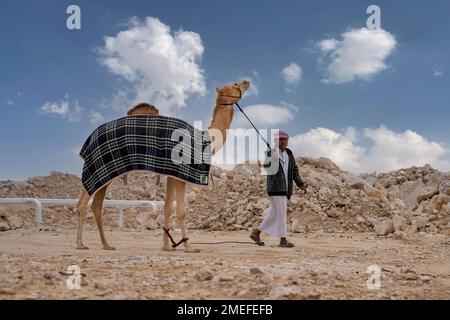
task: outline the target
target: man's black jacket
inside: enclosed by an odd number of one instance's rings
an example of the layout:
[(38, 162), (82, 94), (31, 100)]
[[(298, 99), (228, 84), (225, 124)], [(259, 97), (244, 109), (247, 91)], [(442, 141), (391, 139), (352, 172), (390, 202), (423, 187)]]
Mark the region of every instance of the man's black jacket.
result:
[[(267, 192), (269, 196), (287, 196), (288, 199), (290, 199), (293, 193), (293, 180), (298, 187), (302, 187), (304, 183), (301, 178), (299, 173), (299, 169), (296, 163), (292, 151), (287, 148), (285, 150), (289, 158), (288, 171), (288, 185), (287, 183), (288, 188), (286, 188), (286, 178), (283, 169), (282, 165), (279, 158), (279, 153), (274, 149), (270, 151), (266, 152), (266, 156), (265, 161), (263, 167), (266, 168), (267, 174)], [(278, 162), (278, 169), (276, 166), (276, 162)]]

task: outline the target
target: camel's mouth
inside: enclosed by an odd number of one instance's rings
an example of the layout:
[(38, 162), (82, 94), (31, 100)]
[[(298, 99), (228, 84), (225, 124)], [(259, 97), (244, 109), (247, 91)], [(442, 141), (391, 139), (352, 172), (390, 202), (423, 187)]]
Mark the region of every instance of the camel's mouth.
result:
[(251, 85), (252, 84), (248, 81), (244, 80), (244, 81), (239, 82), (241, 83), (236, 83), (235, 86), (237, 86), (242, 92), (243, 94), (246, 91), (248, 91)]

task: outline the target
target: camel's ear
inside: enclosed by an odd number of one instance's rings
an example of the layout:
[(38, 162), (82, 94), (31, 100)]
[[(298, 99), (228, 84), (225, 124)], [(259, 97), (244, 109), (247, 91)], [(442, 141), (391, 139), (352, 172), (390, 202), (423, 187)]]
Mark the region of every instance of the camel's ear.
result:
[(220, 88), (216, 87), (217, 94), (218, 93), (220, 93)]

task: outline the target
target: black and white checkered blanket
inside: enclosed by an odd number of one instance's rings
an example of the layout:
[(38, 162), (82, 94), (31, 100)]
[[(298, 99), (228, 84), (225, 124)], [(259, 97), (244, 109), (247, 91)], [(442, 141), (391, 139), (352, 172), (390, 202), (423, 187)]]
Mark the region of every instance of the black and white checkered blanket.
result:
[(208, 131), (199, 131), (184, 121), (174, 118), (159, 116), (128, 116), (104, 124), (97, 128), (89, 137), (82, 148), (80, 155), (85, 162), (82, 174), (82, 184), (91, 197), (95, 192), (115, 178), (126, 173), (137, 170), (151, 171), (160, 174), (171, 176), (184, 181), (201, 185), (208, 185), (209, 172), (211, 159), (210, 148), (211, 139)]

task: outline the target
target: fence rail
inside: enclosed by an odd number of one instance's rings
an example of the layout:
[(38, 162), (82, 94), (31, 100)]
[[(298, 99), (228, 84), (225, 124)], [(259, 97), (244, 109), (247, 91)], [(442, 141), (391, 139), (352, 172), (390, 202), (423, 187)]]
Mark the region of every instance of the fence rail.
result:
[[(27, 198), (0, 198), (0, 206), (8, 207), (11, 206), (34, 206), (35, 210), (35, 222), (38, 226), (42, 223), (43, 211), (43, 207), (60, 206), (65, 206), (74, 207), (78, 204), (78, 199), (49, 199)], [(104, 207), (115, 207), (119, 208), (119, 226), (122, 230), (124, 221), (124, 208), (131, 207), (150, 207), (154, 211), (155, 211), (164, 206), (164, 201), (127, 200), (105, 200), (103, 204)], [(89, 205), (93, 202), (90, 199)]]

